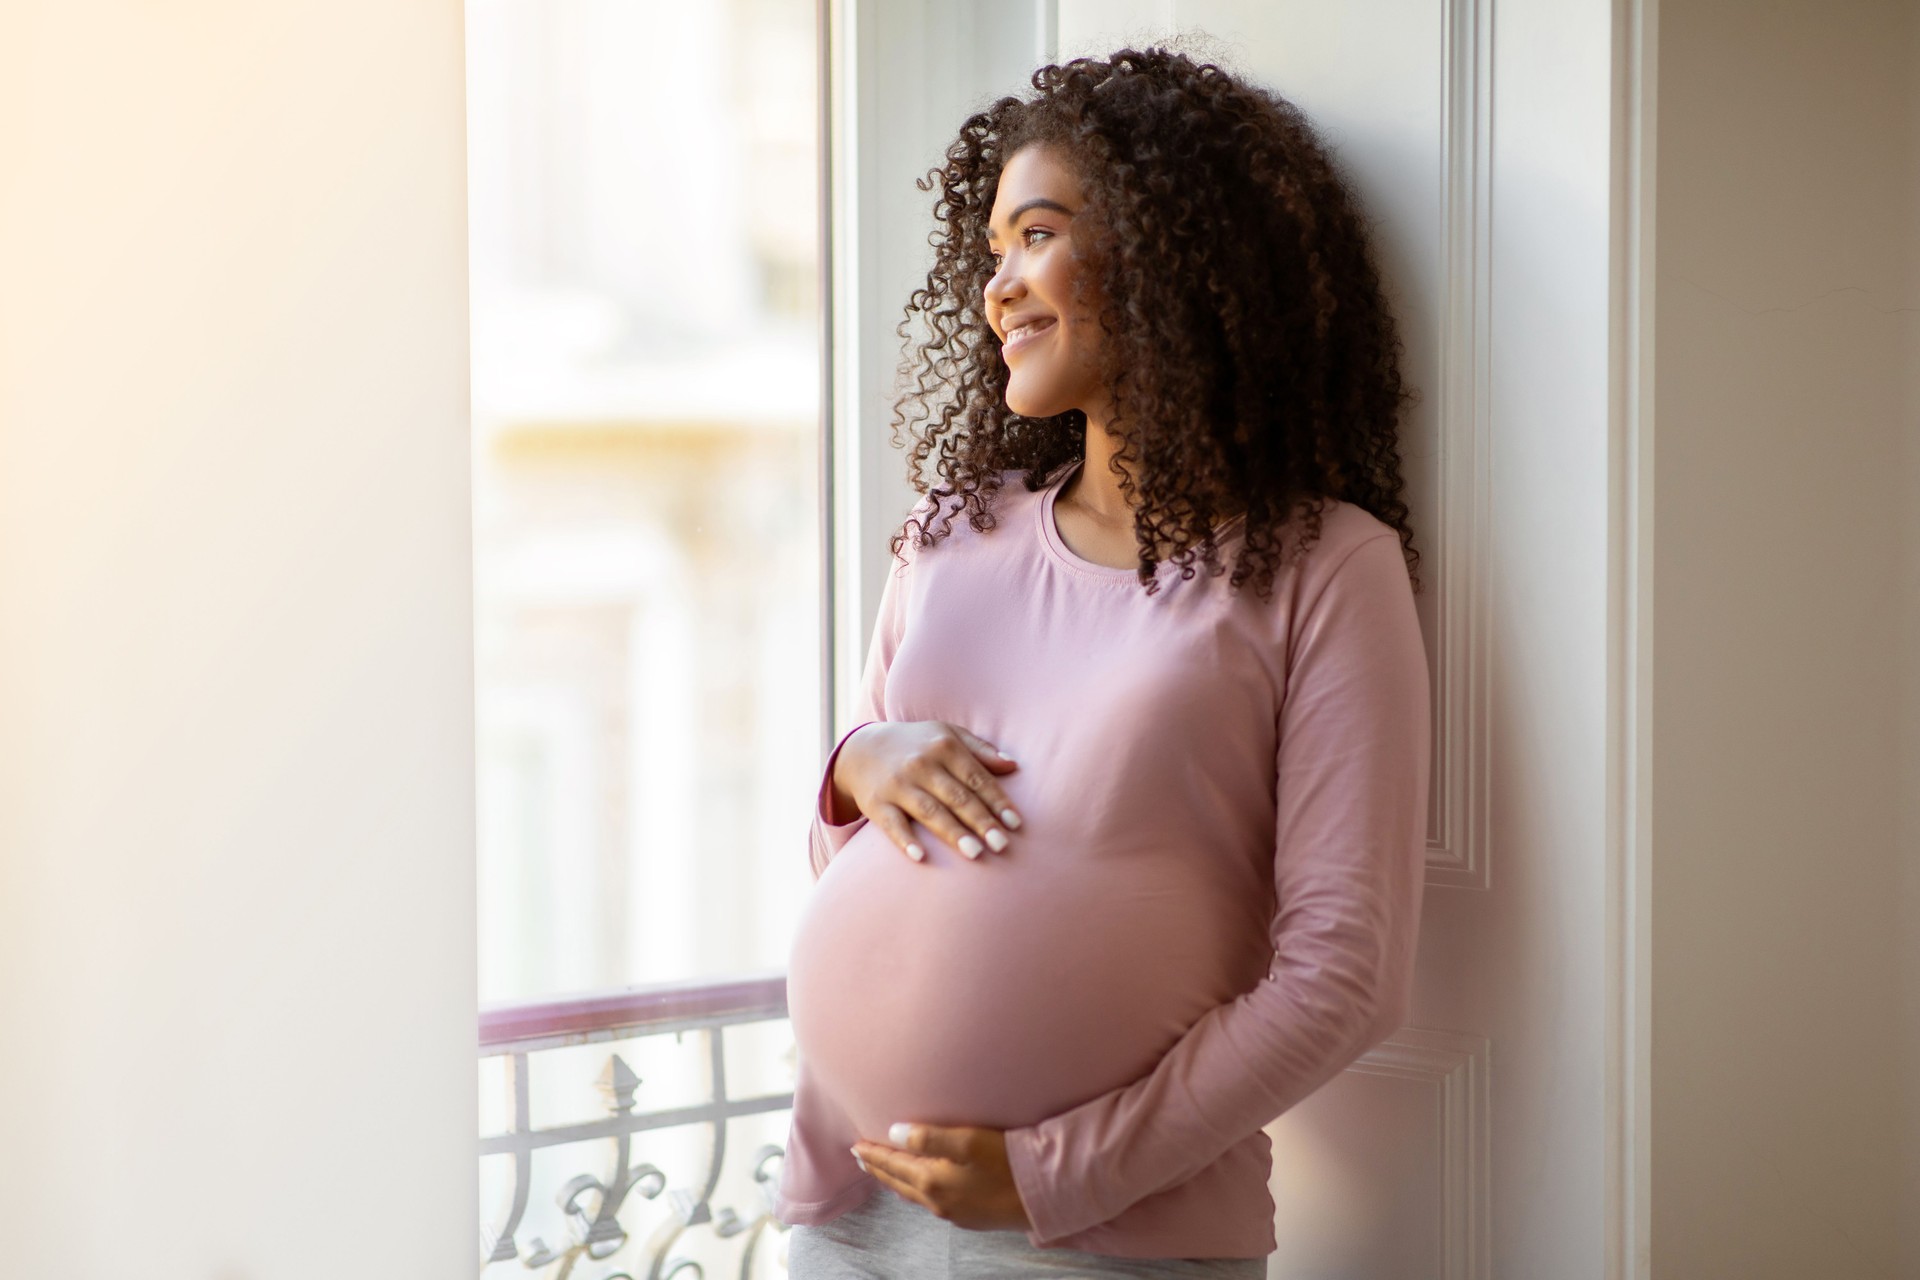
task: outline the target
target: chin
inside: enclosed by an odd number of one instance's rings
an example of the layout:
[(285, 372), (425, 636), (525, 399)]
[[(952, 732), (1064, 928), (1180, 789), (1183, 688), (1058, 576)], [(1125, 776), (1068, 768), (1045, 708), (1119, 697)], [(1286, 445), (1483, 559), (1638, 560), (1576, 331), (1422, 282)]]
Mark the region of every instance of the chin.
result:
[(1005, 403), (1012, 412), (1024, 417), (1038, 419), (1056, 416), (1074, 406), (1063, 402), (1062, 398), (1034, 394), (1010, 382), (1005, 397)]

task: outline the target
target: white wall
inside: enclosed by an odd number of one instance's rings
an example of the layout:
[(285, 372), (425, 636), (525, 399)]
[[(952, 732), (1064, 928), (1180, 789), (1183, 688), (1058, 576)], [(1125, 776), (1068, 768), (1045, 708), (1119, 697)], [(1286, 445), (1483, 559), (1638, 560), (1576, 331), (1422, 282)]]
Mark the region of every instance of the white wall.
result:
[(475, 1266), (474, 877), (461, 15), (459, 3), (14, 0), (0, 9), (0, 865), (0, 1233), (9, 1275), (184, 1277), (459, 1276)]
[(1653, 1271), (1690, 1280), (1920, 1275), (1920, 954), (1920, 383), (1920, 132), (1920, 5), (1826, 0), (1759, 6), (1741, 0), (1660, 0), (1658, 89), (1653, 954)]

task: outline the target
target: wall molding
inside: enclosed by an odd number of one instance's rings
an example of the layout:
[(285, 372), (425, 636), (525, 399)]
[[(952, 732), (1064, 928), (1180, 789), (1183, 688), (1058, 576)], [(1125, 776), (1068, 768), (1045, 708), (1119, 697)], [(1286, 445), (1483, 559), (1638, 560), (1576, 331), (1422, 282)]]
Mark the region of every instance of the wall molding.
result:
[(1442, 1260), (1437, 1275), (1447, 1280), (1487, 1280), (1490, 1275), (1490, 1131), (1489, 1078), (1490, 1040), (1477, 1034), (1409, 1026), (1401, 1029), (1348, 1067), (1349, 1072), (1428, 1084), (1435, 1090), (1442, 1147)]
[(1492, 0), (1448, 0), (1444, 10), (1442, 150), (1444, 287), (1438, 351), (1440, 496), (1434, 519), (1439, 567), (1431, 825), (1427, 857), (1427, 884), (1483, 890), (1490, 888), (1488, 841), (1491, 706), (1490, 399)]
[(1654, 515), (1654, 298), (1658, 0), (1613, 0), (1613, 165), (1611, 185), (1608, 452), (1607, 735), (1605, 913), (1605, 1276), (1612, 1280), (1647, 1280), (1651, 1276), (1652, 650)]

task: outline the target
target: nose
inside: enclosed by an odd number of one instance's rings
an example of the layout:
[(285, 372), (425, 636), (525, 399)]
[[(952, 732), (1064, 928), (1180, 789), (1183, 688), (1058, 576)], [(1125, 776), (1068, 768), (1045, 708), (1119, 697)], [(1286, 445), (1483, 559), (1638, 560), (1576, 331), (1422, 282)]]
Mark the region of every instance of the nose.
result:
[(1011, 268), (1012, 255), (1002, 259), (987, 283), (984, 293), (988, 302), (998, 307), (1004, 307), (1008, 302), (1024, 293), (1024, 285), (1019, 281), (1018, 273)]

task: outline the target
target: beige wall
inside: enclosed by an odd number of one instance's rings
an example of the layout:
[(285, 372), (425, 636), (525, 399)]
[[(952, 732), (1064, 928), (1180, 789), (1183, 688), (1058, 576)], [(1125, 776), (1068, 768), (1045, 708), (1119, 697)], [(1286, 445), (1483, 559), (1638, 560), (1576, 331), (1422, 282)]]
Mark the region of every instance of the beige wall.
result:
[(1920, 968), (1920, 683), (1920, 208), (1920, 5), (1892, 0), (1660, 0), (1658, 88), (1653, 976), (1653, 1274), (1678, 1280), (1920, 1276), (1920, 1237), (1899, 1235), (1920, 1223), (1913, 1159), (1920, 1150)]
[(458, 1), (12, 0), (0, 7), (0, 1048), (0, 1233), (6, 1275), (174, 1279), (470, 1275), (476, 1261), (473, 770), (461, 13)]

